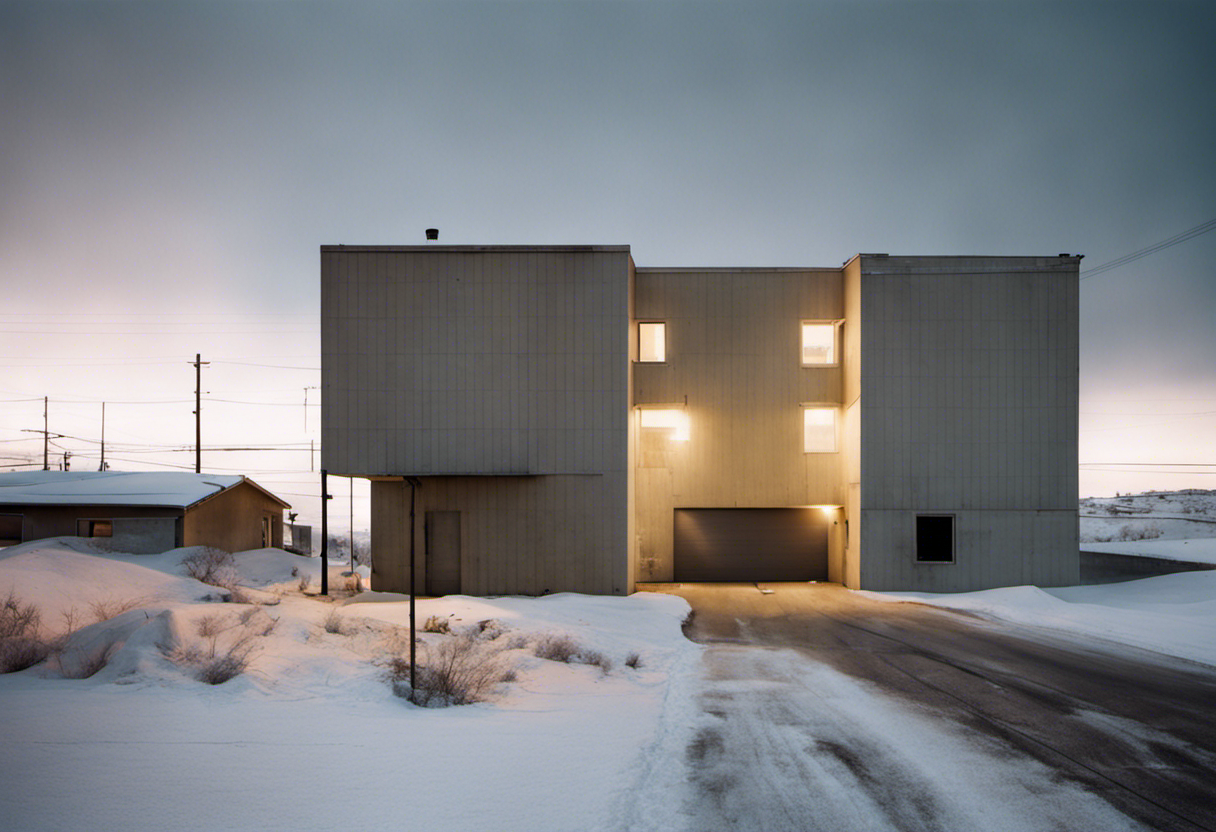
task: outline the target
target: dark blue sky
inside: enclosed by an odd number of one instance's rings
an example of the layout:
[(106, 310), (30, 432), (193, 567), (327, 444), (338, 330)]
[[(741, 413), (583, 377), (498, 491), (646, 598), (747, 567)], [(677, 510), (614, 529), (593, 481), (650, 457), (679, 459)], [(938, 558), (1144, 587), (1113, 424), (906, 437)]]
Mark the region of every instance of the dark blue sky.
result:
[[(1050, 254), (1081, 251), (1094, 266), (1216, 217), (1216, 5), (1209, 3), (839, 2), (337, 3), (0, 3), (0, 267), (7, 301), (0, 319), (1, 398), (50, 394), (75, 435), (96, 437), (90, 401), (189, 398), (194, 374), (180, 362), (194, 356), (317, 367), (318, 246), (323, 243), (420, 243), (426, 226), (440, 226), (442, 243), (630, 243), (639, 265), (836, 265), (859, 250), (912, 254)], [(1213, 417), (1172, 414), (1216, 412), (1216, 238), (1216, 232), (1083, 282), (1082, 461), (1216, 461)], [(281, 407), (211, 408), (215, 441), (269, 441), (284, 434), (281, 416), (318, 377), (315, 372), (214, 365), (206, 383), (216, 396), (283, 403)], [(193, 440), (189, 406), (158, 417), (131, 404), (128, 434), (171, 445)], [(1203, 483), (1204, 477), (1113, 480), (1082, 474), (1083, 492)], [(41, 404), (1, 404), (3, 440), (41, 422)], [(285, 442), (306, 440), (299, 406)]]

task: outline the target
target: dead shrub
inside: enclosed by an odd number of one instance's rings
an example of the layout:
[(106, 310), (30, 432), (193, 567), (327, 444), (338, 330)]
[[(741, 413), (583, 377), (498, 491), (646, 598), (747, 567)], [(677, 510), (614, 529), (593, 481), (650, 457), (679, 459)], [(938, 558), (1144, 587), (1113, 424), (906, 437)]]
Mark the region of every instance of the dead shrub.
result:
[(512, 669), (504, 668), (499, 651), (490, 647), (471, 635), (442, 640), (438, 645), (426, 645), (424, 660), (417, 669), (414, 685), (410, 685), (408, 660), (396, 657), (388, 663), (388, 676), (397, 695), (409, 699), (417, 705), (437, 707), (468, 704), (484, 701)]
[(642, 667), (642, 661), (638, 652), (632, 652), (627, 655), (625, 662), (626, 666), (634, 669), (638, 669)]
[(350, 622), (340, 615), (336, 609), (331, 609), (323, 620), (322, 625), (325, 631), (332, 634), (344, 635), (344, 636), (353, 634), (354, 629)]
[(0, 673), (10, 673), (24, 670), (45, 660), (50, 653), (50, 647), (46, 641), (37, 637), (18, 636), (20, 637), (0, 638)]
[(579, 655), (581, 648), (570, 636), (563, 634), (559, 635), (546, 635), (537, 642), (534, 653), (537, 657), (548, 660), (569, 663)]
[(311, 583), (311, 576), (307, 575), (300, 575), (298, 583), (298, 588), (301, 593), (305, 593), (310, 589)]
[[(269, 625), (259, 623), (256, 614), (261, 608), (254, 608), (253, 614), (228, 617), (220, 614), (210, 614), (200, 617), (195, 624), (195, 632), (206, 642), (202, 645), (184, 645), (170, 657), (178, 664), (192, 667), (197, 680), (215, 686), (228, 681), (246, 670), (257, 647), (255, 637), (267, 635), (278, 621), (271, 619)], [(229, 638), (220, 640), (227, 633)]]
[(497, 619), (486, 619), (478, 622), (478, 632), (483, 639), (490, 640), (496, 639), (508, 632), (509, 628)]
[(11, 590), (0, 608), (0, 638), (35, 635), (41, 630), (41, 611), (33, 603), (23, 603), (17, 598), (15, 591)]
[[(136, 598), (120, 599), (109, 598), (92, 601), (88, 605), (95, 622), (107, 621), (130, 610), (137, 608), (143, 604), (143, 599)], [(74, 609), (70, 612), (75, 613)]]
[(196, 680), (212, 685), (218, 685), (230, 680), (246, 670), (250, 661), (254, 646), (246, 639), (241, 639), (226, 651), (212, 656), (203, 660), (196, 669)]
[(427, 619), (422, 628), (424, 632), (442, 634), (450, 634), (451, 630), (448, 618), (442, 618), (436, 615), (432, 615)]
[(204, 547), (184, 557), (181, 562), (187, 575), (203, 583), (224, 588), (230, 588), (236, 584), (236, 571), (234, 558), (231, 553), (214, 547)]
[(74, 656), (70, 658), (64, 654), (60, 654), (58, 660), (60, 672), (64, 678), (73, 679), (83, 679), (92, 677), (106, 666), (116, 651), (116, 645), (112, 644), (88, 653), (78, 650)]
[(587, 649), (580, 649), (575, 658), (578, 662), (599, 667), (604, 674), (609, 673), (614, 665), (613, 661), (603, 653), (598, 651)]
[(37, 664), (46, 659), (50, 652), (50, 645), (41, 635), (41, 612), (37, 606), (31, 603), (21, 603), (14, 591), (10, 591), (0, 607), (0, 673), (16, 672)]

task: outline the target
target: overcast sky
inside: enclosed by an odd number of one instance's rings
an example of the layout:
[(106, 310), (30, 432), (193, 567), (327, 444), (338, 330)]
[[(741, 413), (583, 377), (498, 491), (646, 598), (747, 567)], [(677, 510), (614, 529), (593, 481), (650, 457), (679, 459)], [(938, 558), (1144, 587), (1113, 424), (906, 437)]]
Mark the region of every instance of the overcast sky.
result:
[[(42, 402), (11, 400), (50, 396), (50, 430), (78, 455), (73, 467), (96, 469), (101, 401), (106, 400), (108, 454), (116, 468), (193, 463), (191, 454), (143, 454), (137, 446), (192, 444), (193, 355), (204, 354), (203, 389), (224, 402), (204, 402), (204, 444), (304, 443), (318, 435), (316, 406), (305, 421), (304, 390), (320, 380), (318, 368), (319, 245), (332, 243), (421, 244), (425, 227), (438, 226), (444, 243), (629, 243), (638, 265), (837, 265), (858, 251), (912, 254), (1085, 254), (1090, 268), (1216, 218), (1216, 3), (723, 2), (500, 3), (244, 3), (0, 2), (0, 380), (0, 458), (41, 452), (41, 439), (13, 441), (42, 426)], [(1216, 232), (1082, 281), (1081, 462), (1216, 462)], [(204, 468), (245, 470), (310, 513), (307, 452), (205, 454)], [(1216, 476), (1082, 470), (1082, 492), (1216, 485)]]

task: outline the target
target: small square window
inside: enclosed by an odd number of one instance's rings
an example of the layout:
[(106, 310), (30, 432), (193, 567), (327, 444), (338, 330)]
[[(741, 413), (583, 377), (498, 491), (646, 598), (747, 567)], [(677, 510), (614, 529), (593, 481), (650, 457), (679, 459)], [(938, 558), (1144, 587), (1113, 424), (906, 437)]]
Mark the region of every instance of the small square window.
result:
[(801, 343), (802, 366), (828, 366), (837, 364), (836, 352), (837, 326), (836, 322), (808, 322), (804, 321), (801, 326), (802, 330)]
[(950, 563), (954, 561), (954, 515), (916, 515), (916, 558), (917, 562)]
[(639, 342), (639, 362), (654, 363), (666, 362), (665, 334), (665, 322), (640, 322), (638, 326)]
[(804, 453), (835, 453), (837, 449), (837, 409), (833, 407), (805, 407), (804, 412)]

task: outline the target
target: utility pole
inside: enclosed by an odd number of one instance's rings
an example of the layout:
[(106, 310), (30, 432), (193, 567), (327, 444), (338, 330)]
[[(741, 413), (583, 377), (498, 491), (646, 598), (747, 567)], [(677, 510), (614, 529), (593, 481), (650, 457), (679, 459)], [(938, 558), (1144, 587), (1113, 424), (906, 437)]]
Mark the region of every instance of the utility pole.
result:
[(48, 403), (49, 397), (44, 396), (44, 466), (43, 471), (49, 471), (49, 435), (48, 412)]
[(353, 574), (355, 567), (355, 539), (353, 521), (353, 489), (354, 477), (349, 477), (350, 497), (350, 570)]
[(100, 457), (99, 471), (104, 471), (106, 467), (105, 458), (105, 402), (101, 402), (101, 434)]
[(201, 473), (201, 366), (207, 365), (211, 362), (201, 362), (201, 354), (196, 353), (196, 358), (194, 362), (188, 362), (193, 364), (196, 370), (196, 407), (194, 414), (196, 417), (196, 454), (195, 473)]

